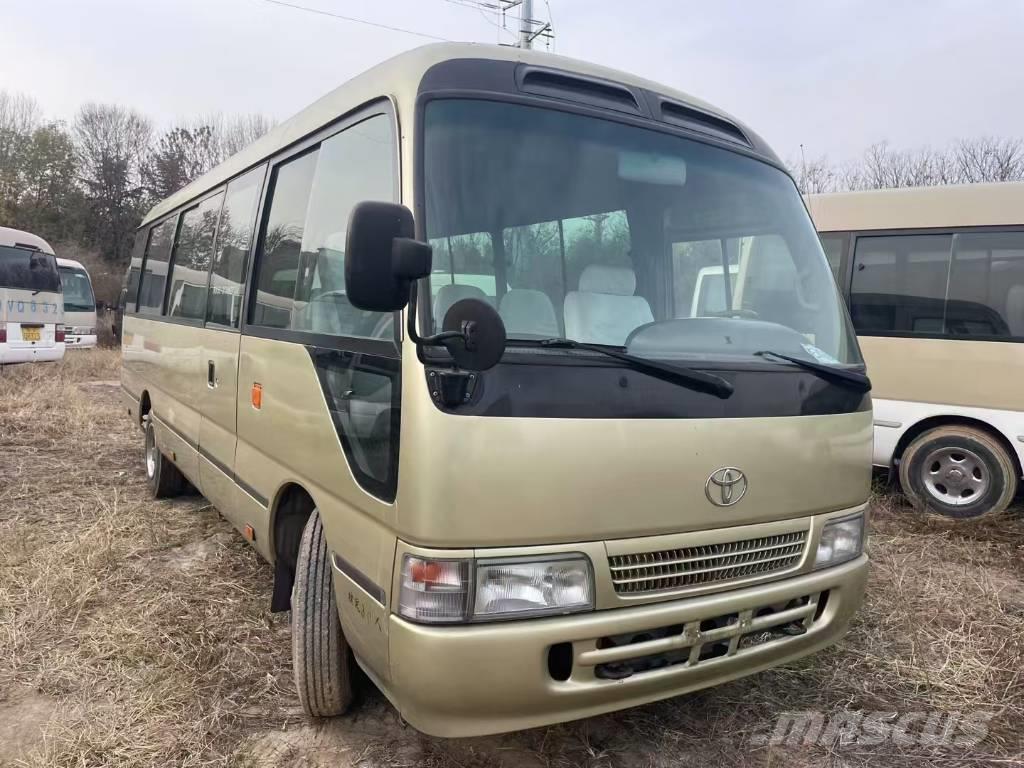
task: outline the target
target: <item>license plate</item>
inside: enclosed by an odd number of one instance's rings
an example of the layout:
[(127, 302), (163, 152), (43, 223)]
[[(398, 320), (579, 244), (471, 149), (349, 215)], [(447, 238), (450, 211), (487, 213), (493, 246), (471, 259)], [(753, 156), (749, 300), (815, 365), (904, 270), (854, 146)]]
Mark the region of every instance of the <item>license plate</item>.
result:
[(28, 342), (39, 342), (41, 339), (41, 329), (37, 327), (30, 327), (22, 326), (21, 330), (22, 334), (22, 340)]

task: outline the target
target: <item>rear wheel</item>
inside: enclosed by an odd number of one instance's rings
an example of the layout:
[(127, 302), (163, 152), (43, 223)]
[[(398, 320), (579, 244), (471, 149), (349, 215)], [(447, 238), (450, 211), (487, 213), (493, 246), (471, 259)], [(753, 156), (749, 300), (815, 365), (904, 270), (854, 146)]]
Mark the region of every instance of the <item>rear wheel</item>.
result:
[(333, 581), (327, 546), (319, 513), (315, 509), (306, 524), (299, 547), (292, 600), (292, 617), (293, 669), (301, 705), (311, 717), (328, 717), (344, 713), (352, 700), (352, 665), (348, 645), (341, 628), (333, 587)]
[(1013, 500), (1017, 487), (1017, 475), (1014, 463), (1000, 443), (984, 431), (968, 426), (945, 426), (926, 431), (913, 440), (903, 454), (899, 469), (900, 481), (904, 493), (915, 507), (929, 513), (953, 519), (976, 519), (997, 514), (1005, 510)]
[(145, 419), (145, 462), (147, 478), (153, 498), (169, 498), (180, 494), (186, 486), (185, 478), (177, 467), (163, 455), (156, 443), (152, 418), (147, 415)]

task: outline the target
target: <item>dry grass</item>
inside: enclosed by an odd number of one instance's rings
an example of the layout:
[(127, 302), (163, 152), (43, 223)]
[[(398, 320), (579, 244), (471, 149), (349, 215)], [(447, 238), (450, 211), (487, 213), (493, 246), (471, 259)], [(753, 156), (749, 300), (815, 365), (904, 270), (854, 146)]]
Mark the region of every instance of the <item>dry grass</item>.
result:
[[(793, 665), (703, 692), (590, 720), (499, 737), (448, 741), (424, 737), (404, 725), (379, 693), (367, 689), (351, 716), (316, 725), (304, 721), (291, 685), (287, 618), (268, 614), (271, 571), (199, 496), (157, 503), (147, 497), (141, 464), (141, 439), (119, 405), (117, 352), (98, 350), (71, 355), (59, 366), (23, 366), (0, 372), (0, 762), (32, 766), (321, 765), (475, 767), (479, 766), (874, 765), (1024, 765), (1024, 523), (1017, 515), (980, 526), (953, 526), (922, 519), (883, 493), (876, 500), (870, 548), (874, 564), (866, 605), (843, 644)], [(976, 748), (881, 745), (754, 748), (747, 737), (769, 730), (780, 712), (801, 711), (995, 711), (988, 737)], [(3, 745), (4, 722), (23, 722), (22, 739)]]

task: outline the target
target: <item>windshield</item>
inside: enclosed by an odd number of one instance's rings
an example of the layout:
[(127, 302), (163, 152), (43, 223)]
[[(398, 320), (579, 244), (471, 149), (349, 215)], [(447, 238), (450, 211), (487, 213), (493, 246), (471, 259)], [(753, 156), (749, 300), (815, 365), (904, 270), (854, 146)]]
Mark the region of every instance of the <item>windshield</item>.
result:
[(61, 292), (55, 256), (41, 252), (17, 247), (0, 246), (0, 287), (26, 290), (34, 292)]
[(425, 201), (427, 234), (434, 248), (430, 311), (438, 328), (453, 302), (470, 296), (492, 303), (502, 316), (512, 347), (551, 337), (614, 346), (639, 356), (668, 359), (759, 359), (754, 353), (769, 349), (828, 364), (860, 364), (860, 357), (842, 302), (818, 239), (792, 180), (778, 168), (744, 155), (666, 133), (535, 107), (465, 99), (428, 102), (425, 120)]
[(64, 297), (64, 307), (66, 311), (79, 312), (93, 311), (96, 307), (90, 281), (87, 274), (83, 269), (66, 267), (60, 267), (59, 271)]

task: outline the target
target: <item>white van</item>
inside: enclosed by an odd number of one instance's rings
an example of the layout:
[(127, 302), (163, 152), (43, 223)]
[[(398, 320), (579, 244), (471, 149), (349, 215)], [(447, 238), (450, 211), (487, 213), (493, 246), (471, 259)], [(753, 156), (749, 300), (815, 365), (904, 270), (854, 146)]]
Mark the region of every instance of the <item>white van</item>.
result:
[(63, 296), (56, 258), (52, 249), (46, 241), (30, 233), (0, 226), (0, 364), (20, 362), (52, 361), (61, 359), (65, 352)]
[(84, 266), (78, 261), (57, 257), (57, 263), (62, 285), (66, 344), (68, 348), (88, 348), (95, 347), (97, 343), (97, 321), (95, 297), (90, 278)]

